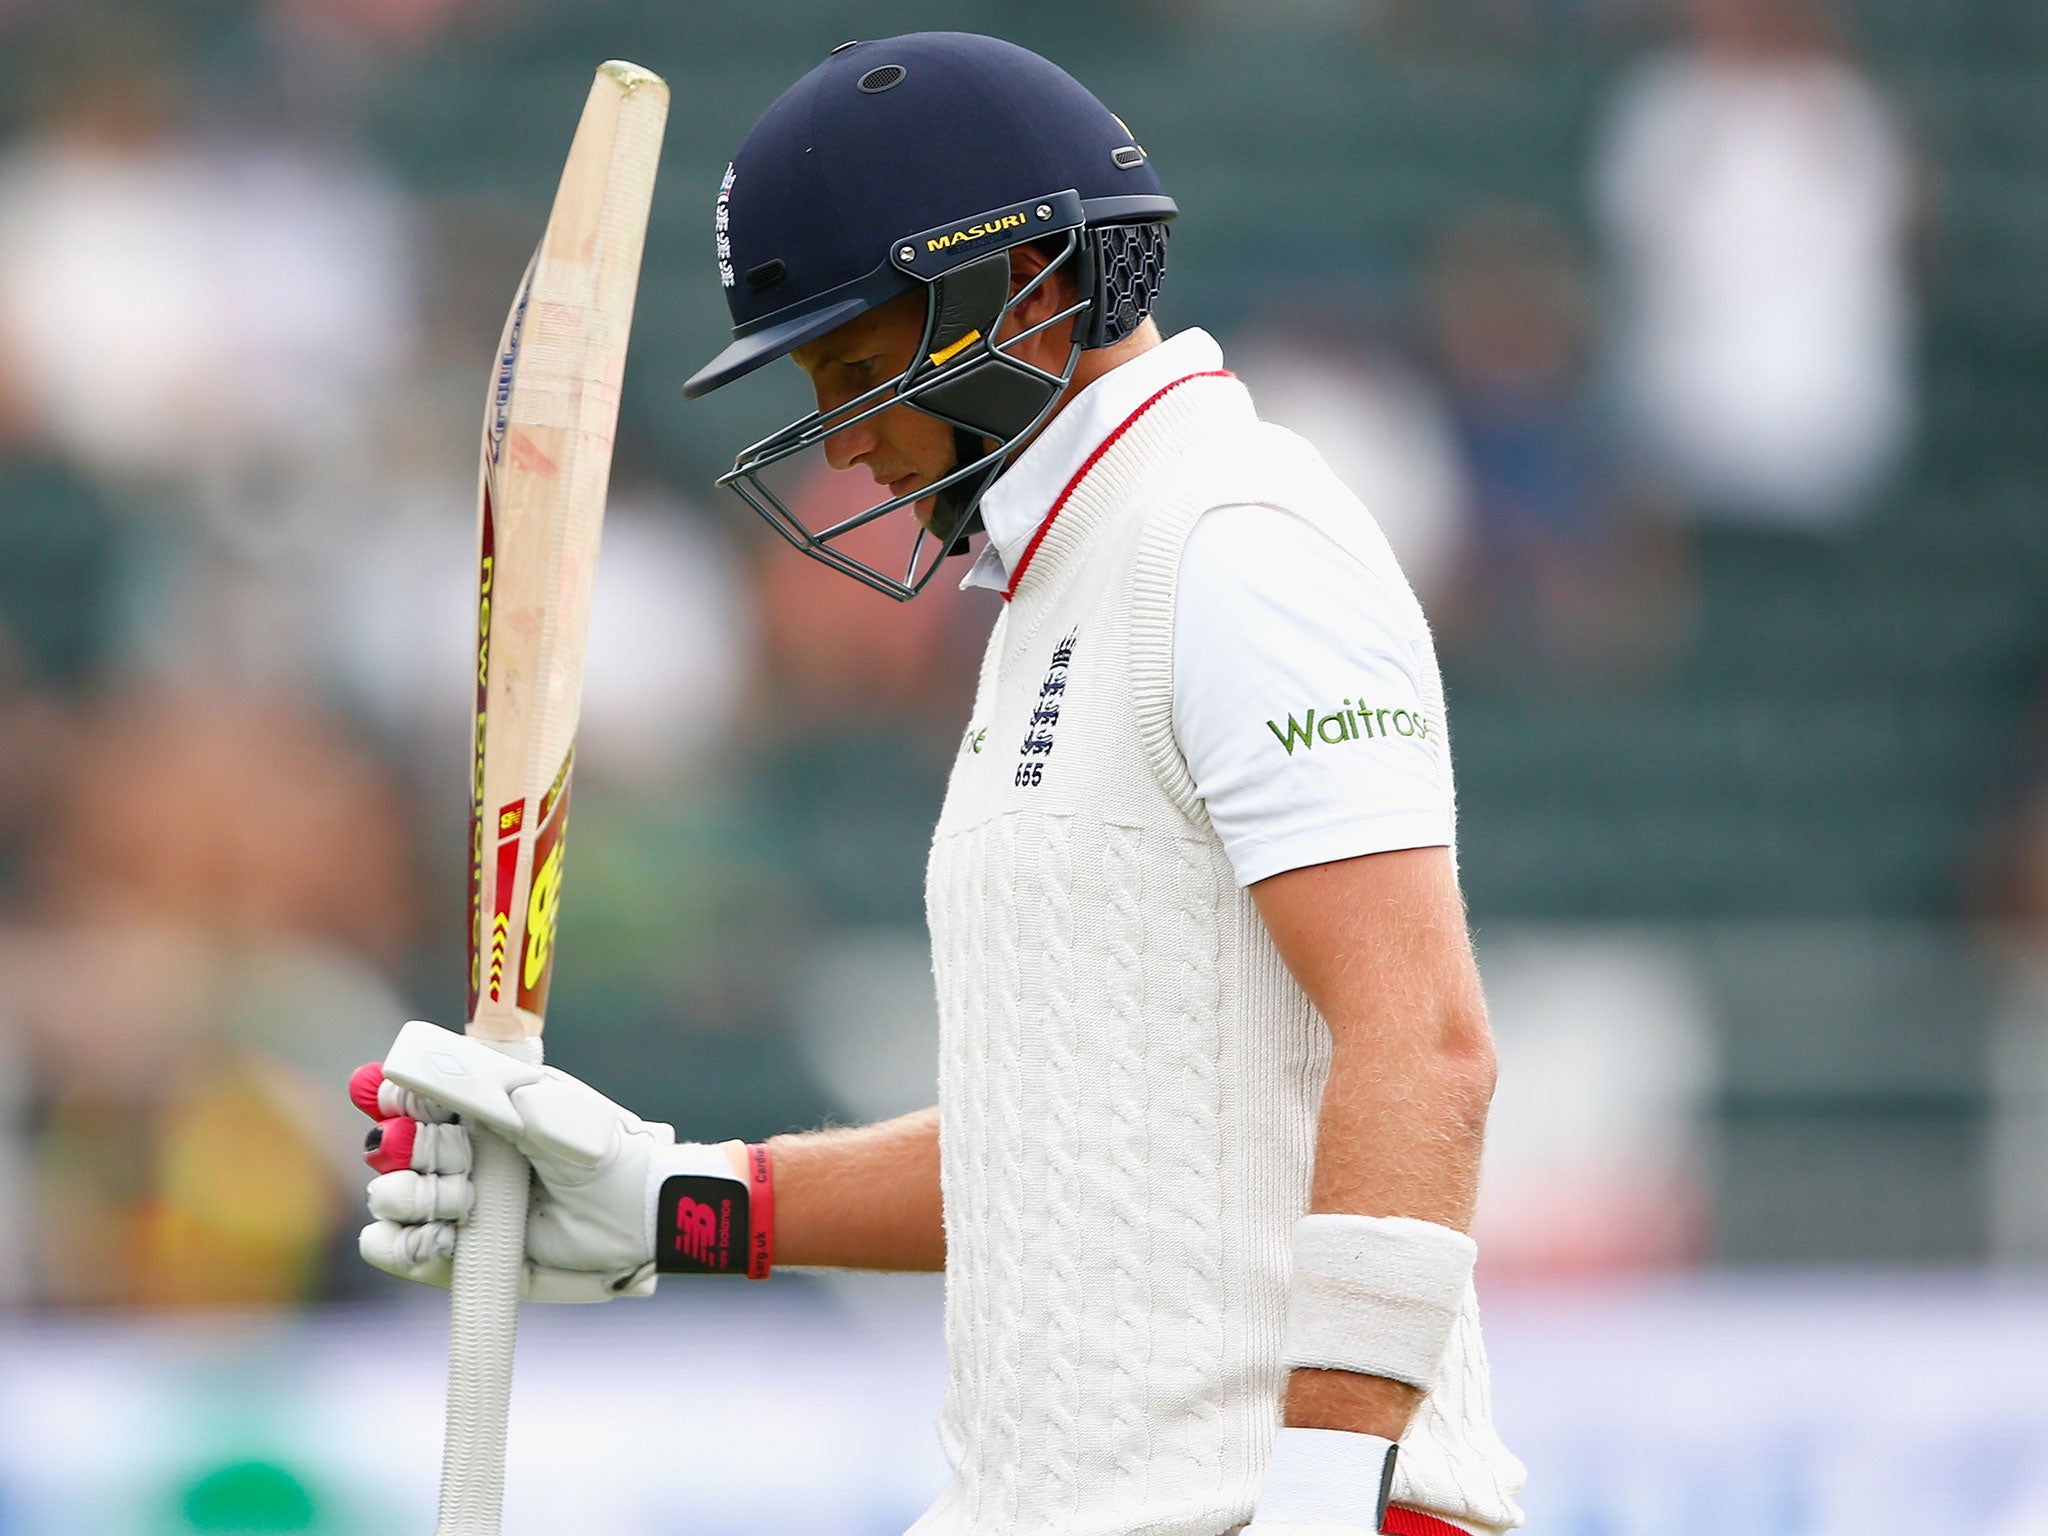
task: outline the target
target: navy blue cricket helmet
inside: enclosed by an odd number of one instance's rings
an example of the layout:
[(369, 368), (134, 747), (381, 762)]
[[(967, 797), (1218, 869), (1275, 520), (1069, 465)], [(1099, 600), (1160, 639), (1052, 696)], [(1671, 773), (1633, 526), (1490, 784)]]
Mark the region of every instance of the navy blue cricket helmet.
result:
[[(718, 192), (715, 220), (719, 272), (734, 322), (732, 343), (685, 384), (686, 398), (708, 393), (905, 293), (925, 292), (925, 332), (908, 368), (827, 416), (813, 412), (744, 450), (721, 480), (799, 549), (901, 600), (914, 595), (979, 526), (977, 505), (990, 484), (1055, 407), (1083, 350), (1112, 344), (1135, 330), (1149, 312), (1164, 267), (1165, 223), (1178, 212), (1127, 126), (1063, 69), (1002, 39), (959, 33), (920, 33), (843, 45), (774, 101), (743, 141)], [(937, 483), (812, 530), (760, 476), (850, 425), (902, 403), (952, 425), (957, 462)], [(911, 540), (902, 573), (882, 570), (833, 545), (841, 535), (929, 497), (935, 510)], [(1077, 301), (1019, 335), (996, 339), (1009, 313), (1063, 265), (1075, 274)], [(1065, 323), (1072, 337), (1065, 370), (1053, 374), (1010, 352), (1025, 337)], [(1010, 249), (1038, 243), (1052, 259), (1021, 291), (1012, 293)]]

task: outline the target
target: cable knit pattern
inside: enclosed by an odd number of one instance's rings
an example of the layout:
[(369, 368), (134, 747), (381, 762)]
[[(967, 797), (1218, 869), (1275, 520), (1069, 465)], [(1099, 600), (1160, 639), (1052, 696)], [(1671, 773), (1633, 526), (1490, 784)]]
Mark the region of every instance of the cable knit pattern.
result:
[[(949, 1257), (948, 1301), (945, 1322), (950, 1381), (939, 1424), (942, 1447), (953, 1464), (965, 1465), (982, 1414), (992, 1329), (986, 1291), (952, 1275), (952, 1255), (987, 1247), (987, 1184), (969, 1174), (988, 1160), (982, 1077), (986, 1067), (982, 1022), (986, 983), (986, 931), (980, 923), (942, 923), (934, 907), (929, 909), (938, 995), (961, 1000), (953, 1014), (960, 1048), (940, 1054), (941, 1101), (955, 1109), (941, 1117), (942, 1188)], [(962, 867), (980, 862), (985, 828), (963, 844), (935, 842), (927, 880), (932, 902), (960, 887)], [(981, 1484), (962, 1480), (950, 1486), (927, 1520), (962, 1503), (970, 1508), (981, 1498)]]
[[(1264, 500), (1315, 519), (1350, 548), (1380, 536), (1300, 441), (1256, 422), (1243, 389), (1228, 379), (1195, 379), (1163, 397), (1107, 450), (1064, 503), (993, 634), (933, 845), (927, 885), (941, 1023), (941, 1146), (946, 1207), (948, 1390), (940, 1433), (956, 1479), (914, 1528), (918, 1536), (1220, 1536), (1249, 1518), (1278, 1418), (1281, 1343), (1292, 1224), (1305, 1208), (1329, 1038), (1235, 881), (1171, 737), (1171, 626), (1180, 547), (1206, 507)], [(1487, 1424), (1484, 1358), (1474, 1312), (1456, 1330), (1444, 1374), (1404, 1443), (1400, 1492), (1407, 1503), (1479, 1527), (1511, 1525), (1520, 1471)]]
[(1103, 868), (1107, 983), (1103, 991), (1107, 1028), (1108, 1137), (1106, 1179), (1110, 1262), (1107, 1372), (1111, 1425), (1111, 1499), (1120, 1504), (1141, 1499), (1151, 1450), (1150, 1432), (1140, 1399), (1140, 1372), (1147, 1357), (1151, 1308), (1151, 1258), (1143, 1200), (1150, 1149), (1146, 1123), (1150, 1110), (1146, 1076), (1141, 956), (1145, 886), (1137, 832), (1127, 827), (1105, 828)]
[(1049, 817), (1042, 822), (1044, 886), (1048, 896), (1044, 953), (1049, 1008), (1043, 1022), (1047, 1061), (1045, 1123), (1048, 1140), (1045, 1235), (1050, 1286), (1043, 1331), (1046, 1409), (1040, 1461), (1032, 1470), (1043, 1485), (1048, 1515), (1064, 1522), (1075, 1506), (1078, 1487), (1080, 1380), (1083, 1319), (1081, 1306), (1064, 1300), (1082, 1296), (1078, 1258), (1084, 1239), (1080, 1215), (1079, 1115), (1081, 1094), (1076, 1037), (1081, 1017), (1076, 965), (1076, 919), (1071, 818)]
[[(992, 1271), (989, 1404), (982, 1431), (988, 1451), (989, 1505), (1000, 1529), (1015, 1529), (1024, 1445), (1021, 1432), (1022, 1354), (1027, 1346), (1023, 1266), (1038, 1257), (1036, 1235), (1027, 1231), (1022, 1210), (1030, 1190), (1023, 1179), (990, 1179), (989, 1267)], [(992, 1121), (994, 1166), (1022, 1168), (1026, 1153), (1020, 1039), (1023, 1006), (1017, 925), (1019, 910), (1013, 896), (998, 890), (986, 909), (992, 949), (986, 1006), (989, 1023), (988, 1066), (984, 1089)], [(996, 822), (990, 855), (994, 868), (1015, 868), (1019, 818), (1005, 817)]]
[(1167, 1200), (1185, 1246), (1185, 1323), (1178, 1340), (1186, 1360), (1189, 1425), (1187, 1491), (1209, 1498), (1221, 1469), (1222, 1412), (1220, 1406), (1224, 1306), (1222, 1260), (1223, 1191), (1217, 1178), (1223, 1163), (1220, 1144), (1218, 975), (1222, 892), (1203, 847), (1183, 837), (1170, 844), (1175, 866), (1172, 951), (1178, 966), (1176, 1046), (1180, 1056), (1180, 1080), (1171, 1091), (1171, 1111), (1180, 1122), (1175, 1141), (1178, 1159)]
[(1521, 1465), (1498, 1440), (1491, 1423), (1489, 1378), (1475, 1290), (1469, 1289), (1448, 1350), (1443, 1378), (1422, 1404), (1402, 1443), (1402, 1454), (1397, 1463), (1394, 1499), (1411, 1507), (1430, 1509), (1512, 1509), (1524, 1476)]

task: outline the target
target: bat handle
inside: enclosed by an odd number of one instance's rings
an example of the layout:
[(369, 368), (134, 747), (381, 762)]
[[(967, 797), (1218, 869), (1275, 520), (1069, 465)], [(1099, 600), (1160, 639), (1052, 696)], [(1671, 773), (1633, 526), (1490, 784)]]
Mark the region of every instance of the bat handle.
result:
[[(441, 1491), (436, 1536), (499, 1536), (519, 1288), (523, 1267), (530, 1170), (527, 1160), (499, 1136), (472, 1124), (474, 1205), (460, 1232), (453, 1264), (448, 1382)], [(515, 1042), (490, 1042), (499, 1049), (538, 1066), (542, 1042), (534, 1038)]]

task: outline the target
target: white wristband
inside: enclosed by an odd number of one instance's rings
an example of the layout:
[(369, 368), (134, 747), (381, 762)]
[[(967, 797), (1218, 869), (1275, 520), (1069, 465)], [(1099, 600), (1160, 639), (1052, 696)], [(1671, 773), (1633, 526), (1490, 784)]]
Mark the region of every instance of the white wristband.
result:
[(1296, 1224), (1283, 1356), (1285, 1367), (1338, 1370), (1388, 1378), (1428, 1391), (1434, 1386), (1453, 1329), (1462, 1310), (1476, 1257), (1476, 1246), (1468, 1236), (1447, 1227), (1410, 1218), (1311, 1213)]
[(1254, 1528), (1295, 1525), (1375, 1533), (1381, 1530), (1391, 1490), (1398, 1447), (1395, 1442), (1367, 1434), (1322, 1429), (1286, 1427), (1279, 1430), (1254, 1515)]

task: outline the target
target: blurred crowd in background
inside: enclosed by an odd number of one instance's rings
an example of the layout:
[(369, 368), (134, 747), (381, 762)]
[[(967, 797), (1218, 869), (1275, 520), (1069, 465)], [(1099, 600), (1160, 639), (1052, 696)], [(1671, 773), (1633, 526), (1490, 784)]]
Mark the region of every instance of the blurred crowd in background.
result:
[(676, 386), (723, 338), (709, 221), (718, 174), (756, 112), (842, 38), (941, 24), (1003, 33), (1059, 60), (1127, 117), (1182, 205), (1160, 320), (1212, 328), (1268, 415), (1309, 435), (1387, 528), (1434, 622), (1447, 671), (1466, 878), (1506, 1065), (1480, 1241), (1497, 1274), (1604, 1275), (1709, 1262), (2048, 1258), (2048, 759), (2036, 720), (2048, 651), (2046, 22), (2021, 0), (1456, 0), (702, 6), (520, 0), (6, 0), (0, 47), (0, 1302), (47, 1308), (267, 1304), (384, 1293), (352, 1255), (362, 1169), (342, 1083), (409, 1015), (460, 1023), (474, 448), (490, 351), (597, 59), (632, 56), (675, 86), (595, 608), (549, 1056), (690, 1138), (753, 1135), (910, 1109), (932, 1093), (921, 864), (994, 600), (939, 584), (900, 607), (791, 552), (709, 485), (734, 451), (790, 415), (796, 374), (686, 408)]

